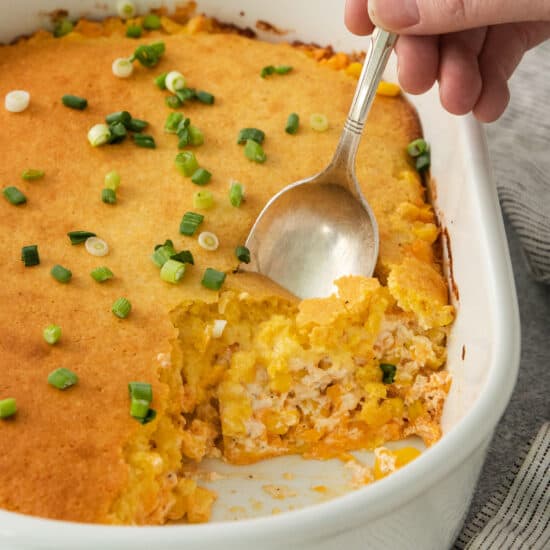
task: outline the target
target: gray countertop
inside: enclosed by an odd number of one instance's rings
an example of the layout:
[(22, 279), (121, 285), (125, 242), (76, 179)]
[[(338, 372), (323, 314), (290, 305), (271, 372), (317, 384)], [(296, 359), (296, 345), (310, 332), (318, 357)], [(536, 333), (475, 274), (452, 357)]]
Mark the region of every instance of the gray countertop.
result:
[(470, 522), (504, 480), (504, 476), (511, 468), (522, 448), (537, 432), (545, 420), (550, 419), (550, 286), (535, 282), (528, 273), (518, 238), (510, 224), (505, 220), (519, 304), (522, 330), (521, 344), (522, 348), (518, 380), (510, 402), (496, 429), (473, 499), (466, 522)]

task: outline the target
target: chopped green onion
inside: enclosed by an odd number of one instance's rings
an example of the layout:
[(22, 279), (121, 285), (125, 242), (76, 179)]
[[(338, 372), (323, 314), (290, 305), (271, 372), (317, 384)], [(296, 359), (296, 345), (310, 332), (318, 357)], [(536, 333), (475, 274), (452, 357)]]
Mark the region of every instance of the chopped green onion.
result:
[(58, 389), (64, 390), (74, 385), (78, 382), (78, 376), (67, 368), (59, 368), (49, 373), (47, 380), (49, 384)]
[(189, 88), (185, 87), (183, 88), (178, 90), (177, 89), (175, 93), (182, 103), (182, 104), (189, 100), (192, 100), (197, 99), (196, 90), (193, 88)]
[(161, 269), (160, 274), (161, 279), (167, 282), (174, 284), (180, 281), (183, 276), (185, 272), (185, 264), (176, 260), (170, 259), (164, 263)]
[(74, 25), (70, 20), (66, 18), (62, 18), (55, 23), (53, 34), (57, 38), (64, 36), (68, 34), (73, 31)]
[(226, 278), (226, 274), (211, 268), (207, 268), (204, 273), (201, 283), (204, 286), (212, 290), (219, 290)]
[(206, 104), (214, 104), (215, 100), (215, 96), (212, 94), (208, 92), (204, 91), (197, 91), (195, 95), (196, 95), (196, 99), (200, 102)]
[(148, 125), (148, 122), (140, 119), (132, 118), (131, 117), (130, 122), (126, 124), (126, 128), (130, 131), (138, 133), (142, 132)]
[(237, 258), (240, 261), (247, 264), (250, 262), (251, 258), (250, 254), (250, 250), (245, 246), (241, 245), (242, 246), (238, 246), (235, 250), (235, 254)]
[(292, 66), (286, 65), (282, 65), (280, 66), (276, 66), (275, 69), (275, 73), (283, 75), (289, 73), (293, 68)]
[(423, 138), (419, 138), (412, 141), (408, 144), (407, 149), (408, 154), (412, 157), (417, 157), (420, 155), (429, 151), (429, 145)]
[(327, 130), (329, 126), (328, 118), (324, 114), (316, 113), (310, 116), (310, 127), (314, 130), (318, 132), (323, 132)]
[(61, 337), (62, 331), (60, 326), (54, 324), (50, 324), (50, 325), (43, 329), (43, 338), (48, 344), (53, 345), (57, 343)]
[(72, 231), (67, 233), (72, 245), (76, 245), (85, 242), (88, 238), (97, 236), (93, 232), (78, 230), (76, 231)]
[(131, 401), (130, 413), (133, 418), (142, 419), (146, 417), (149, 409), (150, 402), (140, 399), (132, 398)]
[(178, 126), (183, 119), (183, 114), (179, 112), (171, 112), (168, 116), (166, 120), (164, 128), (167, 133), (171, 133), (175, 134), (177, 132)]
[(157, 86), (159, 89), (164, 90), (166, 89), (166, 77), (168, 73), (167, 72), (163, 72), (156, 77), (154, 78), (154, 82)]
[(203, 168), (198, 168), (193, 174), (191, 178), (192, 182), (198, 185), (205, 185), (211, 180), (212, 174), (207, 170)]
[(143, 134), (134, 134), (133, 137), (135, 144), (140, 147), (153, 149), (157, 147), (153, 137), (151, 135)]
[(214, 198), (211, 192), (207, 190), (201, 190), (194, 193), (193, 198), (193, 204), (194, 208), (203, 209), (207, 209), (211, 208), (214, 204)]
[(191, 125), (188, 127), (189, 137), (189, 144), (193, 146), (201, 146), (204, 142), (204, 135), (200, 129), (195, 126)]
[(72, 272), (68, 269), (56, 263), (51, 269), (50, 273), (54, 279), (61, 283), (66, 284), (71, 280), (72, 276)]
[(244, 128), (239, 131), (237, 142), (237, 144), (245, 144), (248, 140), (252, 140), (258, 143), (258, 144), (262, 144), (265, 138), (265, 134), (263, 131), (256, 128)]
[(94, 236), (87, 238), (85, 244), (86, 251), (92, 255), (97, 257), (101, 257), (107, 255), (109, 250), (107, 243), (103, 240)]
[(113, 304), (111, 309), (113, 314), (118, 317), (122, 319), (126, 318), (130, 312), (132, 308), (130, 301), (123, 297), (116, 300)]
[(271, 65), (263, 67), (260, 73), (260, 76), (263, 78), (272, 74), (275, 73), (275, 66)]
[(41, 264), (40, 263), (38, 249), (38, 245), (28, 245), (22, 247), (21, 252), (21, 258), (25, 266), (25, 267), (29, 267)]
[[(179, 139), (178, 142), (178, 148), (180, 149), (184, 148), (188, 145), (189, 145), (191, 137), (190, 136), (189, 127), (185, 127), (178, 130), (177, 134)], [(184, 119), (187, 121), (190, 119)]]
[(122, 123), (126, 128), (132, 119), (131, 114), (127, 111), (117, 111), (119, 112), (114, 112), (107, 115), (105, 119), (106, 123), (109, 124)]
[(17, 406), (15, 398), (7, 398), (0, 400), (0, 419), (6, 419), (14, 415), (17, 411)]
[(5, 103), (4, 103), (6, 110), (13, 113), (17, 113), (22, 112), (28, 108), (30, 101), (30, 95), (28, 91), (22, 90), (14, 90), (7, 93), (5, 97)]
[(126, 28), (126, 36), (130, 38), (140, 38), (142, 34), (142, 27), (138, 25), (128, 25)]
[(298, 114), (294, 113), (291, 113), (288, 117), (287, 122), (285, 128), (285, 132), (289, 134), (296, 134), (299, 124), (299, 118)]
[(384, 384), (390, 384), (394, 382), (395, 375), (397, 370), (395, 365), (391, 364), (381, 363), (379, 366), (382, 371), (383, 375), (383, 379), (382, 380)]
[(46, 173), (42, 170), (36, 169), (27, 169), (29, 170), (25, 170), (22, 174), (22, 178), (25, 180), (31, 181), (43, 178), (45, 174)]
[(161, 56), (164, 52), (165, 48), (164, 43), (160, 42), (155, 44), (147, 45), (141, 45), (136, 48), (133, 55), (130, 59), (132, 61), (136, 59), (144, 66), (149, 68), (157, 65), (159, 61)]
[(108, 126), (105, 124), (95, 124), (89, 131), (87, 136), (89, 141), (91, 145), (95, 147), (103, 145), (109, 142), (111, 137), (111, 133)]
[(266, 159), (266, 155), (261, 145), (257, 142), (251, 139), (248, 139), (245, 146), (244, 151), (245, 156), (250, 160), (259, 163), (264, 163)]
[(244, 187), (241, 183), (237, 182), (232, 182), (229, 192), (229, 198), (231, 205), (235, 207), (239, 207), (244, 199)]
[(176, 95), (165, 96), (165, 102), (168, 107), (172, 109), (176, 109), (182, 106), (182, 102), (180, 98)]
[(105, 266), (100, 267), (96, 268), (90, 272), (91, 277), (98, 283), (102, 283), (114, 277), (113, 272), (109, 268)]
[(154, 420), (155, 419), (157, 414), (155, 410), (151, 408), (148, 409), (147, 415), (143, 418), (135, 418), (137, 421), (144, 425)]
[[(117, 190), (120, 184), (121, 179), (119, 173), (113, 170), (109, 172), (105, 175), (104, 180), (105, 188), (115, 191)], [(88, 235), (91, 236), (96, 236), (94, 235)]]
[(183, 217), (181, 221), (179, 230), (181, 234), (189, 236), (193, 236), (199, 225), (203, 222), (204, 216), (200, 214), (192, 212), (186, 212)]
[(112, 72), (116, 77), (121, 78), (128, 78), (133, 72), (134, 67), (131, 59), (129, 58), (120, 57), (115, 59), (112, 64)]
[(416, 159), (415, 163), (416, 169), (418, 172), (422, 172), (426, 170), (430, 167), (431, 161), (430, 157), (430, 153), (429, 151), (419, 155)]
[(184, 151), (176, 155), (175, 162), (176, 167), (185, 177), (191, 177), (194, 173), (199, 167), (198, 163), (194, 154), (190, 151)]
[(116, 193), (113, 189), (105, 188), (103, 188), (101, 194), (101, 201), (107, 204), (115, 204), (116, 202)]
[(128, 385), (129, 394), (131, 399), (138, 399), (148, 401), (146, 402), (151, 403), (153, 398), (152, 387), (151, 383), (139, 382), (130, 382)]
[(157, 245), (151, 257), (152, 261), (160, 268), (171, 258), (176, 254), (176, 251), (173, 244), (172, 240), (166, 240), (163, 245)]
[(186, 117), (187, 118), (182, 118), (176, 128), (176, 135), (177, 133), (179, 137), (180, 136), (182, 132), (188, 128), (190, 124), (190, 119)]
[(216, 250), (219, 246), (219, 239), (214, 233), (210, 232), (201, 232), (198, 237), (198, 243), (200, 247), (206, 250), (211, 251)]
[(126, 138), (127, 134), (127, 130), (122, 122), (116, 122), (109, 125), (110, 136), (109, 143), (118, 143), (122, 141)]
[(65, 94), (67, 95), (63, 95), (61, 99), (63, 104), (64, 105), (70, 108), (78, 110), (83, 110), (87, 107), (88, 103), (86, 99), (81, 97), (69, 94)]
[(171, 260), (174, 260), (183, 263), (188, 263), (192, 265), (194, 265), (194, 259), (191, 252), (188, 250), (184, 250), (170, 257)]
[(6, 199), (13, 205), (20, 205), (26, 203), (27, 200), (25, 195), (17, 188), (13, 186), (9, 186), (3, 189), (3, 194)]
[(179, 90), (185, 89), (185, 79), (182, 73), (178, 71), (169, 71), (165, 78), (165, 86), (170, 92), (175, 93)]
[(143, 19), (142, 24), (145, 29), (150, 30), (156, 30), (160, 28), (161, 26), (161, 20), (159, 16), (155, 14), (147, 14)]
[(119, 0), (117, 3), (117, 12), (119, 16), (123, 19), (128, 19), (134, 17), (136, 10), (134, 2), (127, 0)]

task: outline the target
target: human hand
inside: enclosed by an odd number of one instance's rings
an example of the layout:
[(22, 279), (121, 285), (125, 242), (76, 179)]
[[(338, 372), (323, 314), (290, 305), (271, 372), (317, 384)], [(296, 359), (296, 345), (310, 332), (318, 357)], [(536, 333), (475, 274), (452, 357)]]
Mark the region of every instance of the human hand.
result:
[(373, 24), (400, 34), (395, 49), (398, 59), (398, 78), (403, 89), (413, 95), (428, 91), (437, 79), (442, 106), (450, 112), (459, 115), (472, 111), (476, 118), (483, 122), (493, 122), (504, 112), (510, 97), (507, 82), (522, 58), (524, 53), (550, 37), (550, 0), (346, 0), (345, 22), (350, 31), (360, 35), (371, 34)]

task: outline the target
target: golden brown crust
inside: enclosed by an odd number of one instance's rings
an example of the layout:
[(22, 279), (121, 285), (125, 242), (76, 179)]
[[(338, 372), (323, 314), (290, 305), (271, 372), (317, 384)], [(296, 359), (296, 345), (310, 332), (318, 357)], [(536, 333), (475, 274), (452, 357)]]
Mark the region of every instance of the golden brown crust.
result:
[[(157, 380), (157, 353), (167, 353), (175, 332), (167, 312), (185, 299), (215, 300), (218, 294), (200, 287), (201, 272), (208, 266), (230, 272), (235, 266), (234, 247), (242, 243), (261, 206), (283, 185), (320, 171), (332, 156), (356, 83), (344, 73), (317, 66), (314, 60), (287, 45), (271, 45), (231, 35), (163, 36), (167, 53), (154, 71), (138, 67), (130, 80), (115, 79), (110, 70), (113, 58), (131, 53), (138, 43), (151, 43), (156, 35), (138, 41), (117, 36), (105, 37), (99, 25), (82, 22), (79, 28), (98, 38), (84, 38), (74, 34), (59, 40), (37, 38), (3, 48), (0, 90), (28, 89), (32, 97), (28, 111), (15, 115), (0, 109), (2, 163), (0, 177), (3, 185), (17, 185), (28, 196), (28, 203), (18, 208), (0, 199), (0, 267), (5, 278), (0, 291), (0, 397), (15, 396), (19, 411), (14, 419), (0, 422), (0, 507), (40, 516), (87, 522), (106, 521), (111, 504), (127, 484), (128, 469), (123, 457), (124, 444), (142, 427), (129, 416), (126, 385), (131, 379), (152, 382), (154, 389), (154, 407), (163, 413), (167, 387)], [(416, 115), (404, 98), (377, 98), (358, 155), (358, 176), (380, 222), (382, 241), (380, 265), (383, 272), (400, 259), (389, 215), (404, 201), (422, 207), (423, 190), (418, 181), (401, 183), (398, 174), (411, 168), (401, 150), (421, 132)], [(173, 162), (177, 149), (175, 138), (162, 132), (167, 113), (162, 94), (151, 82), (154, 75), (176, 68), (183, 71), (190, 85), (216, 94), (216, 106), (191, 105), (183, 111), (205, 132), (205, 144), (196, 151), (199, 162), (214, 174), (210, 187), (218, 201), (201, 228), (219, 234), (222, 246), (215, 254), (198, 248), (195, 240), (178, 235), (179, 219), (190, 206), (194, 186), (175, 171)], [(157, 150), (138, 149), (129, 139), (124, 144), (92, 149), (86, 139), (87, 130), (109, 113), (122, 109), (150, 122)], [(179, 248), (191, 248), (196, 260), (178, 287), (163, 283), (149, 257), (154, 245), (171, 237)], [(239, 128), (252, 125), (265, 130), (267, 161), (263, 166), (249, 162), (235, 142)], [(89, 256), (81, 246), (71, 246), (65, 233), (79, 229), (94, 231), (111, 245), (110, 255), (100, 259)], [(61, 366), (74, 370), (81, 379), (77, 386), (61, 393), (46, 384), (47, 373)], [(103, 175), (116, 168), (123, 177), (117, 206), (104, 205), (100, 199)], [(230, 206), (226, 199), (229, 179), (240, 180), (247, 188), (247, 201), (239, 211)], [(24, 268), (19, 259), (22, 245), (39, 244), (41, 266)], [(264, 64), (292, 64), (294, 71), (283, 78), (260, 79), (259, 72)], [(63, 326), (62, 342), (52, 348), (42, 341), (42, 328), (53, 322)], [(126, 320), (119, 320), (109, 311), (114, 300), (122, 295), (131, 300), (134, 309)], [(66, 92), (87, 97), (90, 105), (84, 112), (67, 109), (59, 100)], [(320, 135), (309, 129), (308, 118), (315, 111), (328, 115), (330, 130)], [(57, 262), (73, 270), (73, 280), (65, 286), (54, 281), (48, 271)], [(100, 286), (89, 277), (91, 268), (107, 264), (115, 274), (114, 280)], [(303, 119), (298, 136), (287, 136), (283, 130), (287, 114), (298, 111)], [(20, 172), (31, 167), (44, 169), (47, 177), (37, 182), (20, 182)], [(239, 275), (230, 278), (227, 285), (240, 284)]]

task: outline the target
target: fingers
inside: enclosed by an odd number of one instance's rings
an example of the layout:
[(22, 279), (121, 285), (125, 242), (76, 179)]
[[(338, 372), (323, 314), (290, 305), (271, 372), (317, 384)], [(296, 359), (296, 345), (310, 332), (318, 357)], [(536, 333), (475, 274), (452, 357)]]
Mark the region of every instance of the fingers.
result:
[(398, 57), (398, 76), (401, 87), (406, 91), (412, 94), (420, 94), (429, 90), (434, 84), (438, 74), (439, 58), (439, 38), (435, 36), (401, 36), (397, 42), (395, 48), (396, 53)]
[(389, 30), (409, 34), (437, 34), (453, 32), (461, 30), (504, 23), (530, 21), (550, 21), (550, 2), (546, 0), (369, 0), (368, 7), (370, 19), (377, 25)]
[(359, 35), (366, 35), (371, 33), (373, 29), (373, 25), (368, 15), (367, 0), (347, 0), (345, 7), (345, 23), (348, 29), (353, 33)]
[(462, 115), (471, 111), (476, 104), (482, 90), (482, 79), (478, 63), (478, 56), (482, 50), (484, 44), (487, 28), (481, 28), (448, 34), (441, 37), (440, 45), (439, 84), (439, 92), (442, 105), (448, 111), (453, 114)]

